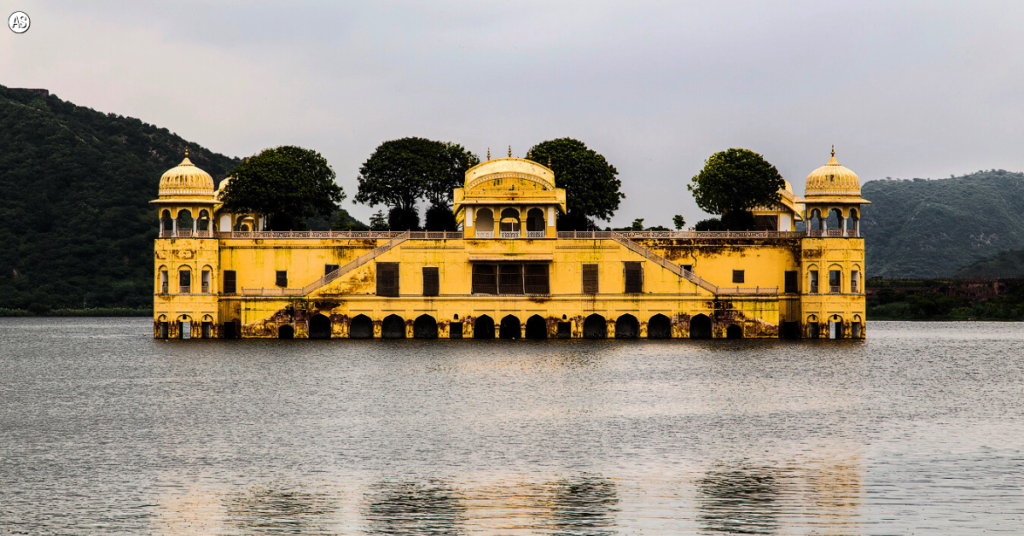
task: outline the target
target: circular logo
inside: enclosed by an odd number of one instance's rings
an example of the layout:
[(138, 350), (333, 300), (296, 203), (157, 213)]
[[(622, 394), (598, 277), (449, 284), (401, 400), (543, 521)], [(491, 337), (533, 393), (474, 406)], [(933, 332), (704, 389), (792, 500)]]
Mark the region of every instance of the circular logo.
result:
[(16, 11), (10, 15), (8, 22), (9, 28), (14, 32), (20, 34), (25, 33), (29, 29), (31, 22), (29, 16), (25, 13), (21, 11)]

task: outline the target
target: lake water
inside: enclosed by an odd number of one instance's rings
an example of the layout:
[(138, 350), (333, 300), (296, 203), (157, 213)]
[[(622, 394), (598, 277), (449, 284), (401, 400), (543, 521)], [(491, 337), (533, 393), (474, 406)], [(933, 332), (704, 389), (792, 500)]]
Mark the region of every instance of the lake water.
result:
[(1024, 323), (869, 323), (867, 341), (347, 341), (153, 341), (149, 319), (0, 319), (0, 533), (52, 534), (724, 534), (1022, 534), (1024, 526)]

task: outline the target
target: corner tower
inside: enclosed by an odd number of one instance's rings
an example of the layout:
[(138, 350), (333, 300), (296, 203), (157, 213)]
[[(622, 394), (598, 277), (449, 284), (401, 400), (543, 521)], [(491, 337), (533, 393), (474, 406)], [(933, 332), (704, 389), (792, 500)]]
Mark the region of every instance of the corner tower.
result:
[(807, 175), (804, 201), (807, 238), (803, 239), (801, 265), (803, 289), (801, 304), (806, 338), (864, 338), (866, 299), (864, 288), (865, 250), (859, 227), (861, 205), (871, 203), (862, 198), (857, 174), (838, 163), (833, 146), (830, 161)]
[(155, 246), (154, 332), (158, 338), (211, 338), (217, 336), (217, 290), (214, 286), (219, 267), (218, 243), (215, 236), (213, 219), (217, 203), (212, 176), (192, 163), (186, 150), (182, 162), (162, 175), (159, 186), (159, 198), (151, 202), (159, 206), (160, 230)]

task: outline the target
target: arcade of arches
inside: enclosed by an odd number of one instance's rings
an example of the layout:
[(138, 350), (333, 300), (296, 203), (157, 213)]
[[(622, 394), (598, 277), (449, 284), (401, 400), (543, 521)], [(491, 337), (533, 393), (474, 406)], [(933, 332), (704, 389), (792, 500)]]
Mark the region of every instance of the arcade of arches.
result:
[[(514, 314), (504, 315), (498, 323), (487, 314), (457, 322), (439, 323), (435, 317), (425, 313), (410, 321), (395, 313), (376, 322), (363, 313), (347, 321), (341, 320), (335, 322), (323, 314), (316, 314), (309, 319), (305, 331), (309, 339), (328, 339), (339, 336), (335, 333), (348, 332), (341, 338), (362, 339), (396, 339), (413, 338), (418, 339), (463, 338), (465, 329), (473, 330), (467, 337), (479, 339), (553, 339), (567, 337), (563, 326), (570, 330), (576, 325), (582, 338), (593, 339), (668, 339), (677, 338), (708, 339), (717, 338), (744, 339), (744, 326), (733, 321), (714, 322), (708, 315), (698, 314), (674, 324), (668, 316), (658, 313), (643, 322), (628, 312), (612, 319), (596, 313), (580, 319), (566, 321), (555, 318), (547, 319), (539, 315), (531, 315), (524, 322)], [(812, 315), (808, 322), (815, 329), (812, 338), (857, 338), (863, 328), (859, 316), (847, 327), (837, 315), (820, 325)], [(279, 339), (299, 338), (303, 332), (291, 324), (279, 324), (276, 333)], [(457, 333), (449, 330), (454, 326), (458, 327)], [(784, 338), (793, 338), (788, 334), (779, 334)], [(162, 329), (167, 330), (169, 325), (165, 321)], [(347, 324), (347, 330), (340, 329)]]

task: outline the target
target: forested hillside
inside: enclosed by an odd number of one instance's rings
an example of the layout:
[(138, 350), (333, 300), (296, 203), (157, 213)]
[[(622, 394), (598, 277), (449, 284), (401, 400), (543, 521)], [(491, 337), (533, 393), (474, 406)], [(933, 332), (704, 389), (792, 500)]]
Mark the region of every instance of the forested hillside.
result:
[(37, 313), (63, 308), (122, 307), (147, 308), (152, 306), (153, 241), (157, 230), (157, 209), (147, 202), (156, 198), (161, 174), (181, 161), (186, 146), (191, 160), (219, 180), (238, 161), (210, 151), (168, 131), (132, 118), (98, 112), (66, 102), (44, 91), (12, 89), (0, 86), (0, 303), (0, 309), (24, 309)]
[(1024, 174), (993, 170), (950, 179), (877, 180), (864, 183), (862, 187), (863, 197), (873, 202), (864, 207), (861, 228), (866, 239), (867, 271), (869, 277), (922, 278), (951, 276), (960, 269), (981, 259), (993, 256), (1002, 251), (1024, 249)]
[(1001, 252), (995, 256), (986, 258), (962, 268), (954, 274), (955, 277), (972, 279), (979, 278), (1013, 278), (1024, 279), (1024, 250), (1013, 250)]

